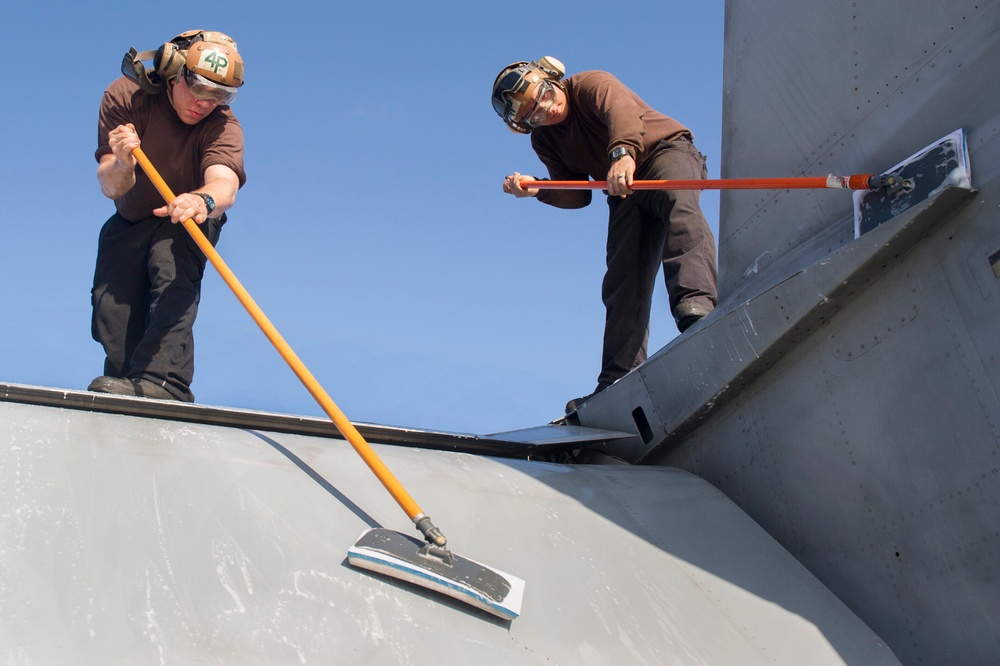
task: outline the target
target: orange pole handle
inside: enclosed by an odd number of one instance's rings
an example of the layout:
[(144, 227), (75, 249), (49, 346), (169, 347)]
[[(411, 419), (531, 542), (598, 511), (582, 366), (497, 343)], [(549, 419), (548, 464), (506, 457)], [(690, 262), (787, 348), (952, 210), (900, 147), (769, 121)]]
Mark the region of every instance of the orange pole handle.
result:
[[(701, 190), (760, 189), (865, 189), (874, 189), (871, 175), (860, 174), (844, 177), (838, 176), (812, 177), (762, 178), (727, 179), (671, 180), (634, 180), (631, 190)], [(533, 180), (521, 178), (519, 185), (523, 188), (572, 190), (593, 189), (607, 190), (607, 181), (579, 181)]]
[[(400, 506), (415, 523), (424, 515), (419, 506), (384, 464), (364, 438), (338, 407), (268, 319), (220, 256), (193, 219), (189, 218), (182, 224), (268, 339), (333, 422), (339, 431), (358, 453)], [(166, 201), (171, 201), (176, 197), (139, 147), (131, 151), (151, 181)]]

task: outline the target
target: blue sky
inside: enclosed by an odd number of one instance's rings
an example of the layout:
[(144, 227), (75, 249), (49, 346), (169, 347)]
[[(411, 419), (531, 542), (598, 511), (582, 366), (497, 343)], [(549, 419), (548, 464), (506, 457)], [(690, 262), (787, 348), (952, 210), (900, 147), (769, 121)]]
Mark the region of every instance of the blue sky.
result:
[[(604, 313), (600, 298), (607, 211), (602, 196), (584, 210), (563, 211), (501, 193), (502, 177), (511, 172), (545, 175), (526, 138), (506, 130), (488, 100), (498, 70), (513, 61), (551, 55), (563, 61), (569, 73), (595, 68), (613, 72), (655, 108), (691, 126), (713, 178), (719, 177), (721, 142), (723, 2), (675, 3), (639, 0), (615, 10), (610, 4), (553, 1), (537, 4), (449, 2), (418, 3), (174, 2), (38, 2), (0, 4), (9, 57), (0, 111), (4, 285), (0, 305), (6, 323), (0, 355), (0, 381), (81, 390), (102, 371), (103, 351), (90, 337), (90, 293), (98, 232), (114, 207), (98, 190), (95, 157), (98, 101), (129, 47), (152, 49), (185, 30), (196, 28), (225, 31), (235, 39), (246, 64), (246, 83), (233, 107), (245, 131), (247, 179), (217, 248), (267, 316), (349, 418), (362, 422), (480, 434), (537, 426), (561, 415), (566, 400), (592, 391), (599, 368)], [(196, 329), (195, 395), (199, 403), (304, 415), (323, 413), (210, 266)], [(676, 335), (661, 280), (655, 293), (650, 349), (659, 349)], [(702, 207), (718, 237), (718, 192), (705, 192)]]

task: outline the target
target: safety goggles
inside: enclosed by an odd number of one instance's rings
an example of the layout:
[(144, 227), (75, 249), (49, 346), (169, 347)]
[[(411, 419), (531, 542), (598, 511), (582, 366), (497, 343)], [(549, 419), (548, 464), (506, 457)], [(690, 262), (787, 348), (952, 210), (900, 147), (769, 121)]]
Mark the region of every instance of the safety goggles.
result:
[(539, 127), (547, 118), (552, 106), (556, 100), (556, 94), (555, 87), (551, 81), (546, 79), (539, 82), (533, 102), (523, 121), (531, 127)]
[[(549, 80), (531, 81), (525, 80), (523, 72), (515, 70), (506, 74), (496, 85), (492, 101), (495, 111), (509, 123), (522, 123), (535, 128), (543, 123), (556, 99), (555, 85)], [(516, 97), (522, 97), (534, 86), (533, 97), (520, 102)]]
[(238, 92), (237, 88), (223, 85), (212, 81), (185, 67), (183, 69), (185, 81), (192, 96), (199, 100), (216, 102), (221, 105), (228, 105), (235, 101)]

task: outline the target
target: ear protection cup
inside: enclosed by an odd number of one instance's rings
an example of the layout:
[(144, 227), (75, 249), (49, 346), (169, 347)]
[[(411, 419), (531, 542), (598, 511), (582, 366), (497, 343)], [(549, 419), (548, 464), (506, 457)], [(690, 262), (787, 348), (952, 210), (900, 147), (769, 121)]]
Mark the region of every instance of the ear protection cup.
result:
[(177, 76), (180, 72), (187, 58), (187, 50), (193, 42), (208, 38), (217, 39), (224, 38), (235, 47), (235, 42), (222, 33), (212, 32), (207, 32), (200, 30), (189, 30), (178, 35), (168, 42), (164, 44), (157, 50), (153, 60), (153, 71), (167, 81)]
[(559, 59), (549, 56), (544, 56), (537, 61), (538, 66), (549, 80), (557, 81), (561, 80), (565, 75), (565, 68)]
[(157, 50), (153, 60), (153, 71), (165, 81), (172, 79), (180, 73), (181, 68), (184, 64), (186, 59), (186, 51), (181, 50), (176, 43), (172, 41), (164, 44)]

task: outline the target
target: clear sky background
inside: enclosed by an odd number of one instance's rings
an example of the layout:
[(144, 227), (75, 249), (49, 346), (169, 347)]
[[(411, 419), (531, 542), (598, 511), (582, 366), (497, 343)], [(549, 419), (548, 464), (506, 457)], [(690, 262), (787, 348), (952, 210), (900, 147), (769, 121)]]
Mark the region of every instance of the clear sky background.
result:
[[(83, 390), (102, 371), (103, 350), (90, 336), (90, 295), (98, 232), (113, 210), (96, 181), (97, 112), (102, 91), (117, 76), (127, 48), (153, 49), (187, 29), (221, 30), (234, 37), (246, 64), (246, 83), (233, 107), (245, 132), (247, 178), (217, 249), (254, 299), (346, 415), (354, 421), (478, 434), (537, 426), (562, 415), (566, 400), (592, 392), (599, 369), (604, 315), (600, 296), (608, 209), (599, 193), (589, 208), (567, 212), (501, 193), (504, 174), (546, 175), (525, 137), (508, 131), (488, 100), (495, 75), (510, 62), (552, 55), (563, 61), (569, 74), (590, 69), (611, 71), (655, 108), (688, 124), (708, 162), (710, 178), (719, 178), (721, 143), (723, 0), (689, 3), (637, 0), (628, 3), (328, 2), (93, 2), (1, 2), (7, 57), (0, 107), (2, 256), (0, 382)], [(198, 403), (303, 415), (323, 413), (216, 273), (208, 267), (197, 326), (195, 392)], [(655, 292), (650, 351), (660, 348), (677, 335), (661, 278)], [(703, 208), (718, 238), (718, 192), (704, 192)]]

